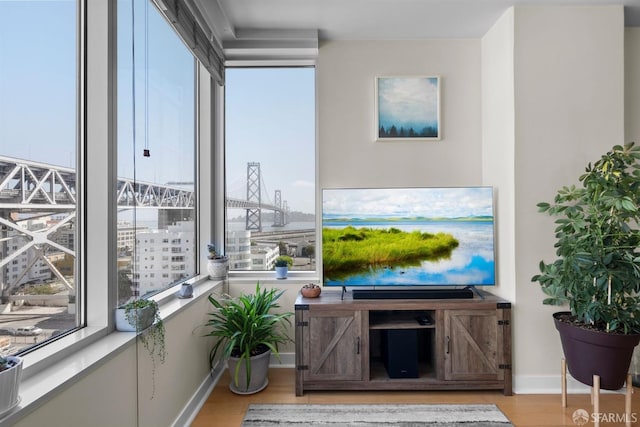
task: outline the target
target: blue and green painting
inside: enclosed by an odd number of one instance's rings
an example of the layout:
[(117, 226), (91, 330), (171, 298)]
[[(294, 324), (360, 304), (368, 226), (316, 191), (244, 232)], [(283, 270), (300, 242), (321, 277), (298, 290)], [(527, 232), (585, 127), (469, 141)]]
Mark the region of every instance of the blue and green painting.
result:
[(377, 78), (378, 132), (379, 139), (439, 138), (440, 134), (439, 123), (439, 79), (435, 77), (381, 77)]

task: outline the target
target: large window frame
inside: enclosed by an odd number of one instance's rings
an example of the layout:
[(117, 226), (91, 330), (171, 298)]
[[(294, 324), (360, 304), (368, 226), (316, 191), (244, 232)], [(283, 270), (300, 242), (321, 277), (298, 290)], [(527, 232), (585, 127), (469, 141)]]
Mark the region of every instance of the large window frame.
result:
[[(78, 0), (78, 43), (77, 52), (78, 60), (77, 95), (78, 99), (77, 196), (77, 276), (81, 284), (76, 297), (84, 302), (80, 313), (81, 323), (79, 328), (23, 355), (24, 360), (23, 379), (27, 382), (57, 363), (66, 363), (80, 351), (105, 338), (115, 331), (113, 311), (117, 306), (117, 280), (116, 245), (117, 227), (116, 198), (104, 196), (116, 193), (117, 169), (117, 77), (116, 73), (117, 19), (116, 0)], [(215, 136), (213, 129), (214, 90), (215, 86), (208, 70), (196, 61), (194, 80), (196, 88), (195, 100), (196, 106), (196, 198), (201, 192), (199, 182), (211, 182), (210, 166), (213, 159), (212, 140)], [(212, 218), (213, 208), (211, 196), (203, 192), (202, 204), (196, 208), (196, 239), (200, 242), (210, 241), (213, 227), (208, 218)], [(182, 284), (177, 283), (153, 296), (162, 305), (177, 300), (176, 291)], [(92, 356), (97, 358), (110, 357), (118, 352), (118, 347), (132, 338), (126, 334), (114, 340), (114, 347)], [(186, 281), (192, 283), (201, 282), (207, 278), (199, 275), (206, 261), (205, 251), (198, 251), (195, 276)], [(60, 384), (50, 384), (51, 390), (40, 383), (37, 393), (44, 394), (55, 389)], [(72, 377), (82, 373), (82, 363), (77, 367), (64, 373)]]
[[(122, 6), (118, 13), (118, 71), (122, 73), (118, 78), (118, 193), (119, 200), (118, 219), (126, 222), (124, 229), (133, 229), (133, 238), (118, 249), (119, 267), (123, 271), (118, 275), (119, 287), (118, 303), (124, 303), (132, 299), (150, 297), (196, 276), (199, 240), (197, 222), (198, 218), (197, 149), (198, 140), (196, 116), (198, 112), (197, 103), (198, 64), (193, 53), (150, 0), (134, 3), (120, 1)], [(175, 254), (180, 254), (183, 262), (177, 262)]]
[[(79, 161), (78, 112), (78, 68), (79, 12), (78, 1), (0, 3), (0, 8), (11, 22), (3, 31), (4, 43), (0, 45), (2, 60), (7, 60), (0, 73), (4, 79), (1, 91), (5, 95), (2, 101), (5, 125), (0, 139), (7, 145), (0, 150), (0, 155), (10, 157), (3, 160), (2, 190), (10, 196), (2, 201), (2, 247), (0, 251), (4, 301), (12, 308), (1, 316), (5, 322), (0, 354), (25, 354), (46, 345), (56, 337), (76, 329), (83, 324), (82, 310), (74, 311), (77, 301), (82, 301), (82, 283), (78, 274), (79, 255), (78, 240), (79, 193), (76, 167)], [(46, 34), (41, 26), (52, 19), (58, 20)], [(38, 300), (40, 293), (50, 293), (51, 302)], [(50, 312), (36, 309), (46, 305), (56, 306)], [(34, 122), (43, 124), (39, 129), (27, 130)], [(21, 333), (20, 327), (34, 327), (32, 331)], [(48, 74), (31, 74), (45, 68)], [(38, 145), (49, 140), (49, 146)]]
[[(314, 145), (313, 150), (315, 171), (314, 176), (314, 188), (313, 193), (315, 208), (315, 247), (316, 261), (321, 247), (321, 222), (319, 218), (318, 185), (318, 169), (317, 149), (318, 140), (317, 129), (318, 113), (317, 72), (315, 59), (296, 59), (294, 53), (289, 55), (283, 54), (282, 58), (256, 59), (244, 57), (240, 59), (232, 59), (225, 62), (225, 69), (260, 68), (276, 69), (281, 68), (312, 68), (314, 72)], [(249, 280), (269, 281), (276, 278), (274, 270), (234, 270), (230, 268), (229, 273), (230, 282), (245, 282)], [(315, 262), (315, 269), (293, 271), (289, 270), (288, 275), (290, 284), (297, 284), (301, 282), (318, 281), (321, 275), (321, 265)], [(224, 216), (223, 220), (217, 225), (218, 235), (224, 236), (225, 240), (219, 243), (225, 243), (228, 230), (227, 225), (226, 190), (226, 176), (224, 172), (220, 178), (225, 184), (220, 189), (223, 195), (223, 199), (218, 206), (220, 206)], [(224, 156), (226, 149), (226, 128), (221, 138), (216, 141), (220, 154)], [(221, 88), (218, 100), (223, 112), (226, 101), (225, 88)], [(218, 115), (218, 119), (224, 124), (225, 118), (225, 113)], [(255, 56), (261, 56), (258, 52)], [(222, 170), (224, 171), (224, 161)]]
[[(117, 273), (116, 242), (117, 230), (116, 199), (105, 195), (116, 194), (117, 170), (117, 66), (117, 0), (77, 0), (78, 14), (78, 60), (77, 95), (78, 99), (77, 198), (77, 276), (82, 285), (78, 287), (77, 299), (85, 301), (80, 313), (82, 327), (24, 355), (23, 381), (21, 386), (22, 402), (9, 421), (18, 420), (42, 402), (45, 396), (50, 397), (117, 355), (135, 340), (135, 336), (125, 333), (114, 333), (114, 310), (117, 305)], [(210, 77), (210, 67), (199, 63), (194, 77), (197, 81), (196, 148), (196, 190), (199, 203), (196, 213), (198, 246), (211, 242), (224, 247), (224, 132), (223, 125), (224, 87), (215, 82), (221, 77)], [(168, 317), (191, 306), (191, 301), (178, 300), (175, 290), (181, 285), (177, 284), (153, 297), (160, 303), (162, 316)], [(200, 275), (188, 281), (202, 283), (202, 289), (209, 289), (205, 274), (206, 252), (199, 246), (197, 268)], [(318, 271), (299, 272), (301, 280), (317, 279)], [(315, 61), (300, 64), (293, 61), (284, 65), (315, 65)], [(269, 271), (260, 273), (262, 277), (271, 276)]]

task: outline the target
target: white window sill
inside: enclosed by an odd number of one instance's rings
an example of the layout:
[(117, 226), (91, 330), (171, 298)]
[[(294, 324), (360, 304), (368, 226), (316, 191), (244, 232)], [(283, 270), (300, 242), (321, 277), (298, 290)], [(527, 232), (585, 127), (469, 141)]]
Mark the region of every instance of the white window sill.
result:
[[(72, 385), (84, 376), (122, 351), (137, 335), (133, 332), (116, 332), (108, 333), (107, 328), (87, 327), (60, 339), (24, 357), (23, 378), (20, 387), (20, 402), (17, 407), (0, 419), (0, 427), (11, 426), (45, 403), (59, 392)], [(195, 283), (193, 298), (181, 299), (177, 297), (177, 287), (159, 294), (160, 313), (163, 320), (170, 318), (200, 298), (206, 298), (216, 286), (223, 284), (219, 281), (212, 281), (203, 276)], [(61, 356), (57, 352), (73, 347), (80, 348)], [(56, 360), (51, 363), (52, 357)]]
[(289, 271), (286, 279), (277, 279), (274, 271), (245, 271), (234, 271), (229, 274), (228, 281), (231, 285), (234, 283), (246, 284), (251, 282), (256, 283), (274, 285), (280, 285), (284, 286), (289, 285), (298, 285), (312, 282), (317, 284), (321, 284), (317, 271)]

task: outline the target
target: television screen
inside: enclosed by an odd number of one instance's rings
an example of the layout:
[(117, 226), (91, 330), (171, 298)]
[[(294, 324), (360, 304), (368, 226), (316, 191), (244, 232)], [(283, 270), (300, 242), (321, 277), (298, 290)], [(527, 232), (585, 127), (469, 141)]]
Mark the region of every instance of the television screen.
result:
[(367, 286), (458, 286), (495, 285), (494, 222), (493, 188), (489, 187), (458, 187), (454, 188), (394, 188), (322, 189), (322, 247), (323, 285), (330, 286), (360, 287)]

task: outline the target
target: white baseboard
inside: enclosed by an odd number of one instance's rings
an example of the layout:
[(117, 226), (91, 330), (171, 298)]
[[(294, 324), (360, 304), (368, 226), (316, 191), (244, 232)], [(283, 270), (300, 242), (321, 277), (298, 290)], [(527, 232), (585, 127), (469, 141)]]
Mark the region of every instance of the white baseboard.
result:
[(272, 354), (270, 358), (270, 368), (295, 368), (295, 353), (279, 353), (280, 361)]

